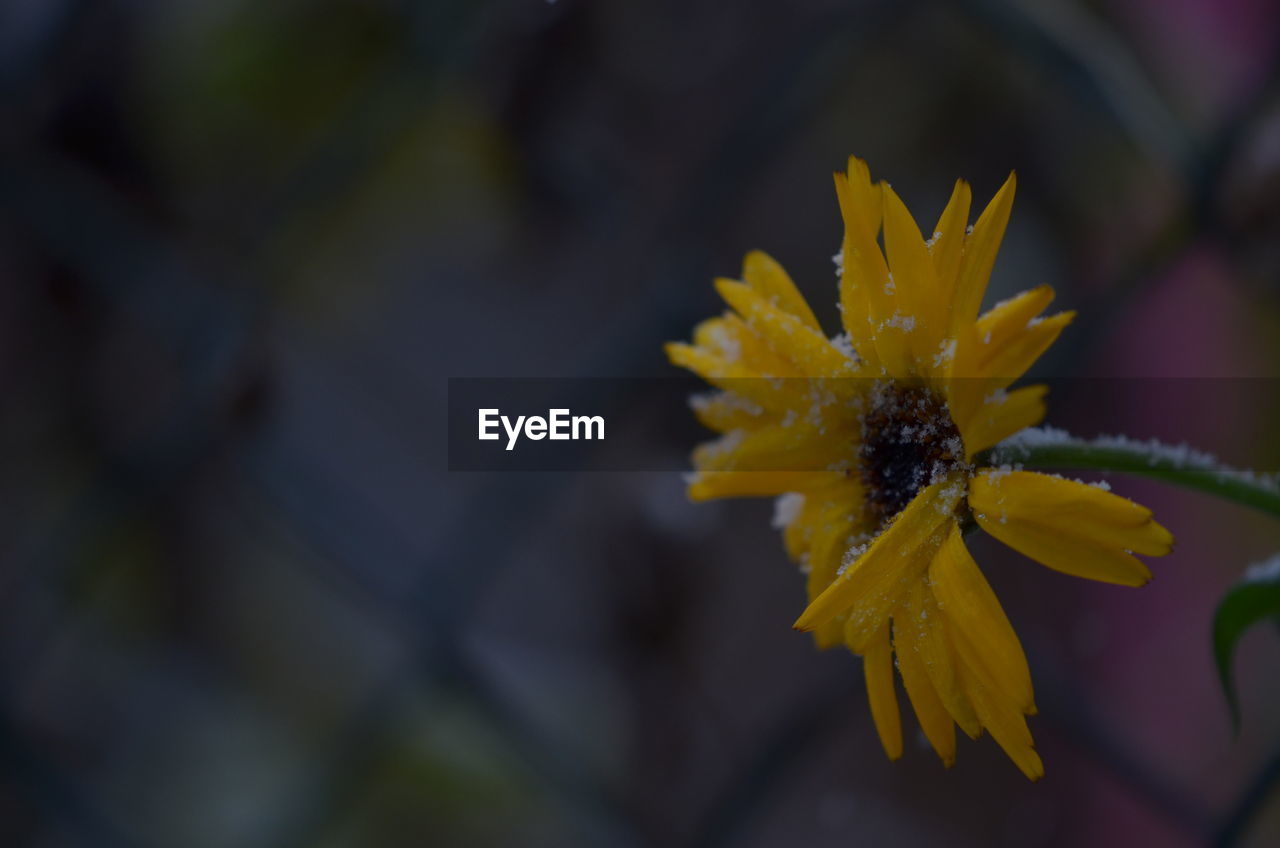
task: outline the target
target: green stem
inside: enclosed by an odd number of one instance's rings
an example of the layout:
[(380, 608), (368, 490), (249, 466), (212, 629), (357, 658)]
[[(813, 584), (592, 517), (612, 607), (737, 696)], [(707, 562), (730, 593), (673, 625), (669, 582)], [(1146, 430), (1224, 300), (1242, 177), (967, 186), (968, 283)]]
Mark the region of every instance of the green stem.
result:
[(1112, 439), (1089, 441), (1072, 438), (1052, 431), (1055, 437), (1041, 443), (1017, 438), (981, 454), (975, 461), (980, 465), (1018, 464), (1032, 469), (1095, 470), (1145, 476), (1220, 497), (1280, 517), (1280, 487), (1274, 477), (1229, 468), (1206, 456), (1152, 442), (1142, 443)]

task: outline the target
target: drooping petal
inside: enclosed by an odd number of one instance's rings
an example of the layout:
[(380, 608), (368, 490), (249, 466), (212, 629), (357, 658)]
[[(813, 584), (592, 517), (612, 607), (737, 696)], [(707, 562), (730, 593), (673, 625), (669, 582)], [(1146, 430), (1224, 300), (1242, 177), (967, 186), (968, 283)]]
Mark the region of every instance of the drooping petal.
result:
[(1025, 712), (1034, 712), (1034, 701), (1030, 673), (1020, 642), (1001, 605), (965, 545), (957, 525), (951, 529), (947, 539), (930, 565), (929, 576), (932, 590), (942, 614), (956, 630), (963, 632), (967, 638), (955, 646), (966, 665), (984, 669), (988, 677)]
[(1173, 544), (1172, 533), (1153, 520), (1152, 510), (1100, 487), (1054, 475), (1025, 471), (981, 473), (971, 482), (971, 502), (975, 509), (985, 509), (1019, 522), (1034, 524), (1086, 539), (1101, 545), (1151, 556), (1161, 556), (1170, 552)]
[(809, 305), (785, 270), (771, 257), (762, 251), (756, 250), (747, 254), (744, 260), (743, 271), (743, 279), (747, 285), (767, 299), (778, 308), (795, 317), (808, 327), (820, 333), (821, 328)]
[(903, 751), (901, 718), (895, 690), (889, 621), (886, 621), (867, 645), (864, 660), (864, 675), (872, 716), (882, 745), (890, 761), (899, 759)]
[(917, 637), (918, 629), (912, 626), (902, 626), (899, 616), (894, 616), (893, 645), (903, 683), (922, 730), (945, 765), (949, 767), (954, 764), (956, 748), (955, 724), (933, 685), (921, 654)]
[(914, 642), (934, 690), (952, 718), (970, 738), (976, 739), (981, 733), (981, 727), (975, 712), (960, 682), (957, 655), (945, 632), (945, 625), (935, 597), (926, 580), (922, 579), (913, 588), (908, 599), (906, 615), (894, 618), (894, 628), (911, 631), (910, 641)]
[(1151, 580), (1151, 572), (1141, 561), (1123, 551), (1095, 544), (1076, 536), (1026, 523), (993, 521), (989, 513), (975, 512), (975, 518), (984, 530), (1008, 546), (1050, 568), (1070, 575), (1098, 581), (1135, 587), (1144, 585)]
[[(981, 723), (1024, 774), (1032, 781), (1038, 781), (1044, 777), (1044, 768), (1041, 759), (1035, 749), (1034, 742), (1022, 712), (1013, 703), (1002, 697), (979, 679), (972, 669), (966, 668), (962, 670), (962, 682)], [(958, 643), (966, 642), (965, 634), (950, 627), (951, 638)]]
[(1128, 552), (1137, 551), (1159, 556), (1171, 550), (1172, 536), (1152, 520), (1146, 508), (1086, 484), (1031, 472), (990, 471), (976, 475), (971, 482), (969, 504), (980, 526), (1003, 543), (1049, 567), (1068, 574), (1121, 585), (1140, 586), (1152, 579), (1148, 568)]
[(847, 610), (852, 610), (851, 623), (856, 619), (873, 629), (890, 614), (904, 593), (928, 565), (927, 559), (921, 564), (921, 549), (926, 547), (929, 557), (941, 539), (937, 531), (945, 522), (953, 520), (953, 510), (961, 495), (954, 481), (944, 480), (926, 487), (901, 511), (856, 560), (817, 598), (812, 601), (793, 627), (800, 630), (810, 630)]

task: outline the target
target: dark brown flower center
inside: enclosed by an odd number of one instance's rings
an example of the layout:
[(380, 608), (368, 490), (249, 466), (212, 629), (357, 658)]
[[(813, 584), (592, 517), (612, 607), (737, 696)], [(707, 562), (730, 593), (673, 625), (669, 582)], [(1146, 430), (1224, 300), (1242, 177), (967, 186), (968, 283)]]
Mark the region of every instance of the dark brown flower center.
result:
[(928, 388), (885, 383), (877, 386), (871, 395), (869, 408), (863, 420), (862, 440), (859, 451), (867, 517), (874, 527), (881, 528), (902, 510), (920, 490), (964, 463), (963, 443), (943, 398)]

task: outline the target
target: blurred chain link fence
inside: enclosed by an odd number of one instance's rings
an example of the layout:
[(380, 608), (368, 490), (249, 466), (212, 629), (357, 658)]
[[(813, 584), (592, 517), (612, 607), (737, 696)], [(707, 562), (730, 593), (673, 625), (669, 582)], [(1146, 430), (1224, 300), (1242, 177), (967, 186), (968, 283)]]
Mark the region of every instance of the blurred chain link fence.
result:
[[(1279, 689), (1258, 676), (1243, 737), (1232, 742), (1207, 658), (1210, 600), (1255, 553), (1275, 549), (1274, 527), (1161, 494), (1185, 549), (1144, 599), (1060, 583), (1009, 565), (991, 575), (1027, 642), (1043, 714), (1033, 722), (1051, 777), (1027, 786), (988, 741), (966, 746), (949, 774), (921, 748), (891, 767), (878, 752), (853, 659), (816, 654), (787, 628), (801, 595), (760, 505), (687, 506), (675, 474), (447, 474), (443, 468), (446, 376), (621, 376), (665, 374), (659, 347), (709, 311), (712, 275), (731, 273), (749, 247), (773, 251), (824, 305), (835, 299), (830, 261), (839, 226), (826, 175), (856, 151), (921, 209), (938, 208), (956, 175), (987, 196), (1012, 166), (1023, 186), (992, 294), (1047, 280), (1083, 316), (1049, 365), (1057, 371), (1274, 375), (1280, 206), (1280, 10), (1267, 3), (899, 3), (814, 1), (731, 13), (716, 3), (193, 2), (149, 8), (137, 3), (16, 0), (0, 11), (0, 375), (5, 391), (0, 832), (6, 845), (641, 845), (1106, 843), (1267, 844), (1280, 830), (1272, 789), (1280, 773)], [(1277, 411), (1260, 398), (1253, 427), (1265, 452)]]

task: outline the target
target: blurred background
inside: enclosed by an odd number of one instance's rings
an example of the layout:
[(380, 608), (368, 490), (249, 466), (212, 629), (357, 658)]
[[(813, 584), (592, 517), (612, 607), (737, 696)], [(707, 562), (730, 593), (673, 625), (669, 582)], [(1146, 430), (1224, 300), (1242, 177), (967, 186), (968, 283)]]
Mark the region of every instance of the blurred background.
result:
[[(1187, 402), (1172, 412), (1141, 403), (1105, 411), (1133, 436), (1195, 437), (1275, 462), (1280, 333), (1280, 5), (1264, 0), (975, 0), (919, 3), (831, 0), (733, 6), (701, 0), (505, 0), (501, 2), (4, 0), (0, 19), (0, 844), (28, 846), (266, 846), (1273, 845), (1280, 841), (1280, 640), (1272, 627), (1249, 634), (1238, 656), (1245, 724), (1235, 738), (1210, 655), (1209, 626), (1216, 600), (1249, 563), (1280, 549), (1270, 518), (1145, 481), (1116, 480), (1116, 489), (1153, 507), (1180, 543), (1141, 592), (1073, 581), (981, 541), (976, 552), (1028, 649), (1041, 713), (1031, 723), (1050, 776), (1029, 785), (989, 738), (963, 744), (950, 772), (920, 742), (896, 765), (883, 758), (868, 712), (858, 662), (842, 651), (819, 654), (791, 626), (804, 594), (761, 501), (688, 505), (678, 473), (447, 473), (444, 414), (448, 376), (672, 376), (659, 347), (719, 308), (709, 282), (761, 247), (789, 268), (832, 331), (840, 222), (829, 175), (856, 152), (930, 224), (959, 176), (983, 203), (1015, 167), (1019, 195), (990, 298), (1047, 281), (1080, 317), (1039, 368), (1056, 376), (1235, 380), (1247, 388), (1231, 409)], [(1051, 422), (1089, 429), (1088, 391), (1051, 399)]]

